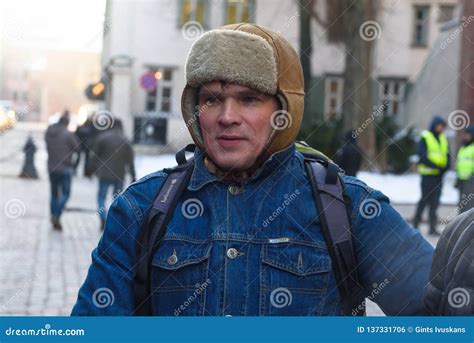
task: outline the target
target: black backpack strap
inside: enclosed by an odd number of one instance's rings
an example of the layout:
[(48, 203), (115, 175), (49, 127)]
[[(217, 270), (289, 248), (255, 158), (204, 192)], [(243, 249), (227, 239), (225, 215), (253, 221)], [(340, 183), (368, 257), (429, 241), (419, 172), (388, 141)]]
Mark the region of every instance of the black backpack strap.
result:
[(133, 283), (134, 281), (134, 298), (135, 310), (133, 314), (137, 316), (149, 316), (153, 315), (151, 300), (151, 261), (165, 234), (167, 225), (172, 216), (177, 203), (181, 195), (186, 189), (194, 167), (194, 160), (186, 161), (178, 159), (178, 155), (184, 157), (185, 151), (189, 151), (188, 146), (175, 155), (179, 166), (172, 169), (164, 169), (168, 174), (158, 195), (155, 199), (145, 226), (138, 236), (137, 255), (137, 262), (134, 268)]
[(339, 167), (335, 164), (329, 161), (317, 160), (306, 160), (306, 167), (310, 180), (321, 225), (322, 232), (325, 238), (330, 256), (333, 263), (333, 267), (344, 308), (344, 315), (352, 316), (355, 315), (365, 315), (365, 297), (364, 290), (360, 282), (358, 271), (355, 250), (353, 242), (351, 226), (344, 196), (344, 188), (342, 180), (339, 176)]
[(196, 147), (195, 144), (191, 144), (193, 143), (189, 144), (185, 147), (177, 152), (175, 155), (176, 160), (179, 166), (186, 164), (188, 162), (186, 159), (185, 153), (188, 152), (194, 152)]

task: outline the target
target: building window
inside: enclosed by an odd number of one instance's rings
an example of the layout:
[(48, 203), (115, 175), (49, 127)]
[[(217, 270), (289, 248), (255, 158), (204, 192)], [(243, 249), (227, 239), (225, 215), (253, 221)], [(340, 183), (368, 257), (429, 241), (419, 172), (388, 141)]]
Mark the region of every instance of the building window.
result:
[(168, 113), (172, 112), (173, 80), (173, 68), (155, 67), (149, 69), (149, 73), (153, 74), (157, 80), (156, 87), (148, 91), (147, 90), (145, 101), (145, 111), (150, 112), (155, 112), (155, 111)]
[(151, 90), (153, 91), (147, 91), (146, 96), (145, 107), (145, 111), (155, 111), (156, 107), (156, 90)]
[(427, 46), (428, 35), (429, 19), (429, 14), (430, 6), (414, 6), (414, 21), (413, 44), (415, 46), (420, 46), (424, 47)]
[(151, 145), (165, 145), (167, 140), (167, 120), (164, 118), (153, 118), (146, 116), (138, 116), (134, 118), (134, 135), (133, 139), (134, 143), (138, 144)]
[(394, 80), (387, 79), (379, 81), (379, 99), (380, 101), (379, 106), (382, 106), (384, 115), (390, 115), (388, 116), (397, 115), (400, 111), (400, 107), (403, 101), (404, 90), (405, 80)]
[(327, 76), (325, 80), (325, 107), (324, 111), (326, 118), (331, 119), (340, 118), (342, 111), (343, 89), (343, 77), (339, 76)]
[(209, 6), (208, 5), (208, 0), (181, 0), (180, 13), (180, 26), (182, 26), (186, 23), (190, 21), (197, 21), (206, 28)]
[(439, 13), (438, 22), (445, 23), (443, 22), (447, 22), (453, 19), (454, 18), (454, 14), (455, 6), (453, 5), (441, 5), (439, 9)]
[(254, 22), (255, 4), (255, 0), (227, 0), (225, 8), (225, 24), (231, 24), (243, 22)]

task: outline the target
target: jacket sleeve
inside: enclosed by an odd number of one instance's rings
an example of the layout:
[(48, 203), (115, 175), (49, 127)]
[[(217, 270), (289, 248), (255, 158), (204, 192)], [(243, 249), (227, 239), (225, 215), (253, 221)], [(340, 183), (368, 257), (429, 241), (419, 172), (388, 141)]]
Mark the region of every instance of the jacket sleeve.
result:
[(434, 249), (421, 235), (418, 231), (412, 228), (389, 203), (389, 199), (379, 191), (364, 186), (359, 188), (358, 195), (353, 202), (352, 218), (355, 240), (356, 252), (358, 259), (360, 275), (367, 298), (378, 304), (385, 314), (393, 316), (416, 315), (426, 315), (425, 309), (423, 305), (423, 293), (429, 279), (431, 263)]
[(110, 316), (114, 315), (121, 316), (132, 315), (134, 309), (133, 286), (133, 261), (135, 261), (136, 247), (136, 235), (140, 226), (140, 222), (137, 217), (138, 209), (132, 206), (133, 202), (128, 200), (125, 192), (114, 200), (107, 216), (104, 233), (97, 246), (92, 253), (92, 262), (85, 280), (79, 291), (78, 298), (71, 315), (76, 316)]

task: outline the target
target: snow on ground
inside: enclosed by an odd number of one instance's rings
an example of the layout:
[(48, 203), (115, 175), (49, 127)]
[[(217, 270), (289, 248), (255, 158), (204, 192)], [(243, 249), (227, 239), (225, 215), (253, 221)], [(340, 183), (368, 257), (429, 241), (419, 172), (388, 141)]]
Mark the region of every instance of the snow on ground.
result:
[(172, 167), (177, 165), (174, 155), (170, 154), (165, 154), (161, 155), (137, 155), (135, 158), (135, 166), (137, 179), (141, 178), (146, 175), (163, 169)]
[[(401, 175), (387, 174), (379, 174), (367, 172), (360, 172), (357, 176), (371, 187), (379, 190), (389, 197), (392, 203), (397, 204), (416, 204), (421, 196), (420, 181), (420, 176), (414, 173)], [(175, 156), (170, 154), (162, 155), (138, 155), (135, 159), (135, 164), (137, 177), (140, 178), (148, 174), (162, 169), (171, 167), (176, 165)], [(444, 179), (441, 201), (442, 204), (453, 205), (457, 205), (459, 195), (458, 191), (454, 186), (456, 176), (454, 172), (448, 172)]]
[[(390, 198), (391, 203), (398, 204), (416, 204), (419, 200), (421, 195), (420, 176), (414, 173), (401, 175), (387, 174), (380, 174), (365, 172), (361, 172), (356, 176), (373, 188), (381, 191)], [(451, 171), (446, 174), (444, 178), (441, 200), (441, 204), (452, 205), (457, 205), (459, 196), (459, 192), (454, 186), (456, 179), (456, 173)]]

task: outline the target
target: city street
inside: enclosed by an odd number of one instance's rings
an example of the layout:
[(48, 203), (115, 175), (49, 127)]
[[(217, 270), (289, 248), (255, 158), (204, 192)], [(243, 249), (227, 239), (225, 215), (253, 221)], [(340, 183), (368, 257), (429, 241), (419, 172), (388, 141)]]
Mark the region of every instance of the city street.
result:
[[(2, 148), (0, 159), (0, 185), (1, 191), (0, 204), (4, 212), (0, 220), (0, 298), (0, 310), (2, 315), (68, 315), (76, 299), (78, 289), (85, 277), (90, 263), (90, 254), (100, 238), (99, 221), (96, 212), (96, 179), (90, 180), (81, 176), (73, 178), (72, 195), (62, 219), (64, 228), (62, 232), (52, 231), (49, 219), (49, 205), (48, 182), (46, 168), (46, 156), (43, 138), (44, 125), (20, 123), (17, 127), (0, 135), (0, 144)], [(41, 179), (35, 180), (25, 180), (18, 177), (23, 161), (22, 147), (28, 133), (32, 134), (38, 149), (36, 156), (36, 166)], [(411, 218), (414, 208), (409, 205), (394, 206), (407, 218)], [(377, 306), (370, 302), (368, 313), (374, 315), (383, 315)], [(454, 206), (442, 206), (440, 210), (440, 219), (448, 215)], [(430, 243), (435, 244), (436, 240), (429, 237)], [(425, 223), (422, 229), (424, 233), (427, 228)]]

